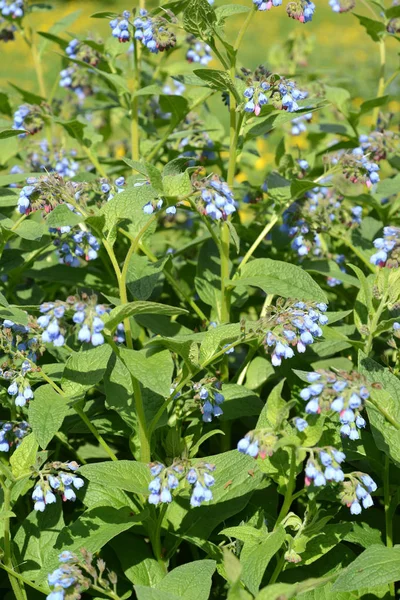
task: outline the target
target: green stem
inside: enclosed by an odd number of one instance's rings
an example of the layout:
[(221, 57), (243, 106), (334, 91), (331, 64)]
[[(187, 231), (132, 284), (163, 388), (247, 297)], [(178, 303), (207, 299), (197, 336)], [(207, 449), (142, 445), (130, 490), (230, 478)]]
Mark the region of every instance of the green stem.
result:
[(167, 571), (165, 562), (162, 555), (161, 533), (162, 525), (163, 520), (166, 512), (167, 506), (165, 503), (161, 508), (157, 519), (156, 526), (153, 537), (153, 542), (152, 544), (154, 553), (157, 560), (166, 572)]
[(387, 299), (386, 293), (382, 298), (380, 303), (372, 319), (368, 324), (368, 328), (369, 332), (365, 345), (365, 352), (368, 356), (371, 352), (374, 339), (375, 332), (379, 322), (382, 312), (386, 309)]
[[(380, 67), (378, 89), (377, 94), (377, 98), (381, 98), (384, 94), (385, 88), (385, 80), (386, 58), (386, 51), (385, 40), (383, 37), (379, 42)], [(378, 120), (379, 114), (379, 106), (374, 108), (373, 115), (373, 123), (376, 124)]]
[(227, 280), (229, 280), (229, 255), (230, 233), (228, 224), (224, 221), (221, 225), (220, 242), (221, 279), (220, 317), (220, 323), (229, 323), (230, 317), (230, 294), (227, 288)]
[[(393, 547), (393, 521), (391, 513), (391, 506), (390, 483), (390, 461), (389, 457), (385, 454), (384, 475), (384, 493), (385, 515), (385, 524), (386, 542), (386, 546), (390, 548)], [(389, 583), (389, 591), (390, 597), (395, 597), (395, 590), (394, 583)]]
[(295, 446), (291, 448), (290, 464), (290, 468), (289, 479), (286, 490), (283, 503), (275, 525), (275, 528), (281, 523), (288, 513), (292, 502), (293, 492), (295, 487), (296, 477), (296, 451)]
[[(4, 528), (3, 536), (4, 538), (4, 563), (11, 571), (13, 569), (10, 529), (10, 517), (3, 520)], [(26, 596), (24, 588), (20, 584), (17, 579), (9, 574), (9, 580), (14, 593), (17, 600), (26, 600)], [(12, 484), (3, 486), (4, 495), (3, 508), (4, 512), (9, 512), (11, 509), (11, 502)]]
[(131, 149), (132, 159), (136, 161), (140, 160), (140, 154), (139, 121), (139, 109), (138, 96), (134, 94), (140, 86), (140, 58), (138, 54), (138, 45), (137, 40), (133, 37), (134, 50), (133, 48), (134, 72), (134, 90), (131, 99)]
[[(164, 266), (163, 271), (164, 275), (170, 284), (177, 294), (179, 296), (186, 302), (187, 302), (202, 321), (207, 324), (208, 322), (208, 318), (201, 309), (189, 295), (182, 289), (180, 287), (177, 281), (171, 273)], [(140, 248), (147, 257), (153, 262), (157, 262), (158, 260), (156, 256), (141, 242), (140, 244)]]
[(111, 459), (111, 460), (115, 461), (119, 460), (100, 434), (97, 429), (92, 423), (83, 410), (80, 406), (74, 405), (73, 407), (76, 412), (105, 451)]
[(275, 583), (281, 572), (285, 562), (284, 556), (284, 552), (282, 552), (281, 556), (277, 559), (277, 564), (269, 582), (268, 581), (268, 585), (271, 585)]
[(89, 148), (83, 145), (82, 144), (82, 148), (97, 171), (102, 177), (107, 178), (107, 174), (105, 170), (96, 157)]

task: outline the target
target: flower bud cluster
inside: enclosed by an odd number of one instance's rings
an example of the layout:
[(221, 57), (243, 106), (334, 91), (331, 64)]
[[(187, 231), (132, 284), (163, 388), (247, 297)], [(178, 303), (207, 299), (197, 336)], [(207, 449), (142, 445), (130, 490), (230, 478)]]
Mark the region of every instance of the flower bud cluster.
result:
[(332, 8), (333, 12), (339, 13), (348, 12), (354, 8), (355, 6), (355, 0), (329, 0), (329, 6)]
[(76, 94), (76, 95), (81, 102), (88, 96), (93, 95), (93, 88), (92, 79), (93, 75), (91, 71), (77, 64), (74, 64), (60, 71), (60, 79), (59, 86), (69, 90)]
[(288, 3), (286, 9), (288, 16), (303, 23), (306, 23), (311, 21), (316, 8), (315, 4), (310, 0), (293, 0)]
[(272, 349), (272, 356), (271, 361), (274, 366), (280, 366), (283, 359), (291, 358), (295, 355), (293, 347), (296, 347), (299, 353), (305, 352), (307, 346), (310, 345), (318, 338), (322, 336), (322, 330), (320, 326), (326, 325), (328, 321), (328, 317), (323, 314), (328, 309), (325, 303), (287, 301), (285, 304), (277, 303), (277, 307), (271, 307), (264, 326), (267, 331), (264, 343), (266, 350)]
[(23, 18), (25, 11), (25, 4), (24, 0), (0, 0), (0, 10), (3, 17), (14, 19), (19, 19)]
[(170, 467), (166, 467), (161, 463), (158, 462), (149, 464), (150, 472), (153, 478), (149, 485), (150, 496), (148, 500), (150, 504), (157, 505), (160, 503), (168, 503), (172, 502), (172, 496), (171, 491), (177, 489), (181, 481), (189, 483), (192, 487), (190, 502), (191, 507), (199, 507), (203, 502), (212, 500), (212, 493), (210, 489), (214, 484), (215, 480), (211, 473), (215, 470), (215, 466), (208, 463), (197, 463), (193, 465), (188, 461), (184, 461), (176, 460)]
[(353, 183), (365, 183), (369, 189), (374, 184), (378, 183), (380, 179), (378, 171), (381, 169), (377, 163), (370, 159), (368, 151), (365, 155), (363, 148), (360, 146), (349, 152), (340, 151), (333, 156), (329, 156), (324, 159), (334, 165), (340, 165), (343, 171), (344, 176)]
[(388, 154), (396, 150), (399, 143), (399, 134), (390, 130), (375, 130), (368, 134), (359, 135), (359, 140), (360, 146), (364, 152), (368, 154), (372, 161), (378, 162), (386, 158)]
[(341, 425), (340, 432), (342, 436), (355, 440), (359, 439), (358, 429), (365, 428), (366, 420), (360, 414), (363, 408), (364, 402), (368, 399), (370, 394), (364, 378), (357, 372), (348, 373), (344, 371), (333, 372), (328, 370), (319, 370), (307, 374), (307, 379), (310, 385), (300, 391), (300, 397), (306, 402), (305, 413), (310, 414), (318, 414), (322, 412), (331, 411), (338, 414)]
[(100, 244), (96, 237), (89, 231), (79, 228), (79, 226), (74, 227), (66, 226), (58, 228), (49, 228), (49, 232), (57, 235), (57, 239), (53, 243), (56, 246), (60, 264), (64, 264), (73, 267), (80, 267), (82, 258), (88, 262), (96, 259), (100, 248)]
[(15, 25), (11, 23), (7, 20), (0, 16), (0, 41), (2, 41), (6, 42), (15, 40), (15, 36), (14, 34), (17, 29)]
[(259, 429), (248, 432), (238, 443), (237, 446), (238, 451), (244, 454), (246, 454), (254, 458), (259, 458), (264, 459), (273, 455), (275, 451), (275, 447), (279, 438), (273, 430), (269, 429)]
[(306, 125), (311, 122), (313, 115), (312, 113), (307, 113), (295, 118), (291, 122), (291, 133), (293, 136), (297, 136), (307, 131), (307, 129)]
[(266, 1), (262, 0), (253, 0), (253, 4), (257, 7), (257, 10), (261, 11), (265, 11), (269, 10), (273, 7), (277, 7), (281, 5), (282, 4), (282, 0), (270, 0)]
[(0, 452), (8, 452), (13, 446), (16, 447), (20, 444), (24, 436), (28, 434), (30, 428), (29, 424), (25, 421), (17, 422), (8, 422), (0, 421)]
[(120, 193), (126, 190), (124, 187), (126, 184), (125, 178), (122, 175), (114, 180), (114, 184), (112, 184), (107, 180), (103, 178), (100, 182), (100, 190), (102, 194), (108, 194), (107, 201), (110, 201), (114, 197), (116, 193)]
[(50, 212), (58, 205), (64, 203), (68, 203), (69, 199), (74, 201), (78, 201), (85, 186), (85, 184), (70, 181), (66, 181), (62, 176), (56, 173), (52, 173), (37, 177), (29, 177), (26, 181), (26, 185), (21, 189), (18, 201), (18, 209), (20, 213), (28, 215), (32, 212), (39, 210), (44, 210), (46, 214)]
[(244, 112), (253, 113), (257, 116), (261, 113), (261, 107), (271, 101), (274, 107), (280, 110), (285, 110), (289, 112), (296, 112), (299, 108), (297, 101), (304, 99), (308, 96), (308, 93), (298, 89), (295, 82), (273, 75), (261, 66), (256, 70), (254, 74), (246, 78), (247, 87), (244, 91), (244, 95), (245, 101), (243, 105)]
[(374, 253), (370, 258), (370, 262), (375, 265), (381, 267), (395, 268), (399, 266), (400, 262), (400, 227), (386, 226), (383, 230), (383, 237), (377, 238), (373, 241), (373, 243), (378, 252)]
[(80, 600), (82, 593), (87, 591), (93, 585), (101, 588), (108, 597), (110, 593), (115, 592), (117, 581), (117, 575), (109, 570), (106, 574), (106, 563), (101, 559), (96, 560), (96, 568), (93, 564), (94, 559), (93, 554), (82, 549), (80, 558), (69, 550), (65, 550), (59, 554), (58, 559), (60, 564), (57, 569), (48, 575), (48, 584), (52, 589), (51, 593), (47, 596), (46, 600)]
[(84, 486), (84, 480), (74, 473), (80, 468), (77, 462), (73, 461), (66, 463), (57, 462), (47, 463), (39, 473), (40, 479), (36, 484), (32, 493), (32, 498), (35, 502), (34, 507), (35, 511), (43, 512), (48, 504), (52, 504), (57, 501), (56, 494), (60, 495), (63, 501), (76, 501), (76, 495), (74, 489), (77, 490)]
[(75, 38), (71, 40), (65, 50), (66, 53), (69, 58), (79, 60), (88, 64), (95, 67), (99, 63), (100, 57), (99, 53), (87, 44)]

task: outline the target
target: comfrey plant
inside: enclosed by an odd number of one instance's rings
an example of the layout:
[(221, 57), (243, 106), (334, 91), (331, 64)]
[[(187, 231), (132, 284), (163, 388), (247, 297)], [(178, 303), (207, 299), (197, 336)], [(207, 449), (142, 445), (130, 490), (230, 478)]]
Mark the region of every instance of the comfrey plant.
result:
[[(0, 0), (0, 43), (6, 41), (4, 67), (9, 86), (0, 95), (0, 488), (1, 508), (0, 563), (2, 596), (17, 600), (150, 599), (242, 600), (395, 598), (399, 535), (396, 521), (400, 418), (400, 290), (399, 143), (394, 50), (399, 9), (369, 0), (356, 10), (352, 34), (368, 35), (368, 58), (374, 67), (364, 76), (365, 64), (335, 13), (353, 9), (352, 0), (333, 0), (317, 10), (310, 0), (280, 0), (177, 0), (101, 5), (92, 17), (66, 9), (60, 22), (54, 16), (61, 3)], [(19, 68), (10, 73), (8, 55)]]

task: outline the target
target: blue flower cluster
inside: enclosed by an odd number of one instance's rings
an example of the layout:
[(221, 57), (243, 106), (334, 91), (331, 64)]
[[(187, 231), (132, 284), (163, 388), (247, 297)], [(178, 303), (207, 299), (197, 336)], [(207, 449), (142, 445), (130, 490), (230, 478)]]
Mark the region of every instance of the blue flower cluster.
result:
[(171, 467), (167, 468), (161, 463), (156, 462), (149, 465), (150, 471), (153, 478), (148, 487), (150, 494), (148, 500), (150, 504), (157, 505), (161, 503), (168, 503), (172, 502), (172, 496), (171, 491), (178, 488), (180, 480), (184, 477), (189, 484), (193, 486), (190, 502), (192, 507), (199, 507), (203, 502), (212, 500), (212, 493), (209, 488), (214, 485), (215, 480), (211, 473), (215, 470), (215, 466), (208, 463), (199, 463), (193, 467), (183, 462), (175, 461)]
[(21, 19), (24, 15), (24, 11), (25, 7), (24, 4), (24, 0), (0, 0), (0, 8), (1, 14), (5, 17), (10, 17), (14, 19)]
[(253, 4), (257, 7), (257, 10), (261, 11), (265, 11), (269, 10), (273, 7), (277, 7), (281, 5), (282, 4), (282, 0), (269, 0), (266, 2), (263, 0), (253, 0)]
[(355, 5), (355, 0), (329, 0), (328, 4), (332, 8), (333, 12), (340, 13), (347, 12), (353, 9)]
[(370, 395), (362, 377), (356, 372), (350, 373), (342, 371), (335, 373), (325, 370), (308, 373), (307, 378), (310, 385), (300, 391), (300, 397), (307, 402), (305, 409), (306, 414), (318, 414), (324, 411), (332, 411), (338, 414), (341, 425), (340, 432), (342, 436), (355, 440), (359, 439), (358, 429), (365, 428), (366, 422), (360, 413), (363, 407), (363, 403), (368, 399)]
[(60, 327), (60, 321), (64, 316), (66, 309), (65, 305), (47, 302), (40, 305), (39, 309), (42, 314), (37, 320), (38, 326), (44, 330), (41, 337), (43, 343), (52, 343), (54, 346), (59, 347), (63, 346), (65, 342), (65, 338)]
[[(163, 207), (163, 201), (164, 200), (160, 199), (152, 202), (150, 201), (143, 206), (143, 211), (145, 214), (150, 215), (159, 210)], [(166, 214), (173, 215), (175, 215), (177, 210), (176, 206), (168, 206), (165, 210)], [(148, 182), (145, 182), (141, 185), (143, 185)]]
[(308, 92), (301, 91), (297, 88), (295, 82), (291, 81), (287, 81), (283, 83), (278, 84), (277, 91), (280, 96), (280, 107), (288, 112), (295, 112), (300, 108), (296, 101), (304, 99), (308, 96)]
[(7, 392), (10, 396), (15, 397), (15, 405), (21, 407), (25, 406), (29, 400), (33, 399), (34, 395), (29, 382), (26, 377), (27, 373), (31, 370), (31, 367), (29, 361), (23, 361), (20, 372), (8, 387)]
[(190, 63), (198, 63), (205, 66), (209, 63), (212, 59), (211, 49), (209, 45), (203, 42), (198, 40), (192, 36), (187, 38), (187, 42), (189, 45), (186, 55), (186, 60)]
[[(9, 395), (14, 398), (15, 405), (21, 407), (26, 405), (27, 401), (31, 400), (34, 395), (28, 379), (28, 374), (31, 370), (31, 362), (37, 361), (37, 353), (39, 346), (37, 338), (32, 336), (33, 331), (30, 326), (24, 326), (16, 324), (10, 320), (6, 319), (2, 324), (1, 336), (2, 348), (7, 358), (0, 369), (0, 377), (5, 379), (8, 384), (7, 391)], [(22, 364), (20, 358), (23, 357)], [(1, 358), (4, 360), (5, 356)]]
[[(129, 25), (130, 11), (126, 10), (122, 12), (122, 17), (117, 17), (111, 20), (109, 24), (112, 30), (112, 36), (116, 38), (123, 43), (129, 42), (131, 38), (129, 29)], [(140, 11), (141, 16), (143, 11)], [(135, 22), (139, 20), (136, 18)]]
[(367, 474), (357, 472), (349, 475), (349, 481), (346, 481), (341, 492), (341, 502), (350, 508), (350, 513), (353, 515), (357, 515), (361, 513), (363, 508), (367, 509), (373, 506), (373, 500), (371, 494), (377, 490), (377, 485), (373, 479)]
[(43, 512), (48, 504), (52, 504), (57, 501), (56, 494), (60, 495), (63, 501), (76, 501), (76, 495), (74, 489), (78, 490), (84, 486), (84, 480), (75, 474), (75, 470), (79, 469), (79, 465), (74, 460), (67, 463), (62, 463), (56, 462), (45, 465), (40, 474), (40, 480), (36, 485), (32, 493), (32, 498), (35, 502), (34, 507), (35, 511)]
[(327, 309), (326, 303), (313, 303), (297, 302), (292, 306), (283, 308), (281, 312), (275, 319), (274, 327), (266, 333), (265, 346), (272, 349), (272, 356), (271, 361), (274, 366), (280, 366), (283, 359), (293, 358), (294, 354), (293, 347), (297, 346), (297, 351), (301, 353), (305, 352), (307, 346), (313, 343), (314, 339), (322, 336), (322, 330), (320, 325), (326, 325), (328, 321), (328, 317), (323, 314)]
[[(72, 267), (79, 267), (81, 263), (81, 259), (88, 261), (96, 260), (100, 248), (100, 244), (96, 237), (89, 231), (82, 230), (78, 227), (73, 228), (69, 226), (65, 226), (60, 228), (49, 228), (50, 233), (56, 234), (58, 237), (54, 242), (60, 259), (59, 262)], [(67, 237), (62, 238), (65, 234)]]
[(268, 104), (268, 99), (265, 93), (271, 87), (269, 83), (264, 81), (260, 83), (257, 82), (244, 90), (245, 103), (244, 108), (245, 112), (253, 113), (257, 116), (260, 114), (262, 106)]
[(306, 23), (311, 21), (316, 8), (315, 4), (310, 0), (295, 0), (288, 3), (287, 8), (286, 8), (288, 16), (303, 23)]
[(316, 459), (315, 457), (310, 458), (307, 462), (305, 470), (305, 485), (309, 487), (312, 483), (315, 487), (324, 487), (329, 481), (333, 481), (337, 483), (344, 481), (344, 473), (340, 465), (346, 458), (345, 454), (342, 452), (333, 448), (319, 449)]
[(312, 118), (312, 113), (307, 113), (295, 118), (291, 121), (291, 133), (293, 136), (297, 136), (307, 131), (307, 129), (306, 125), (311, 122)]
[(362, 147), (353, 149), (352, 154), (357, 163), (361, 170), (365, 172), (367, 186), (369, 187), (374, 184), (379, 182), (380, 178), (378, 172), (380, 169), (379, 165), (375, 162), (371, 161), (368, 156), (364, 154), (364, 151)]
[(13, 446), (16, 447), (18, 446), (23, 438), (28, 432), (30, 426), (26, 421), (16, 422), (18, 423), (6, 422), (0, 421), (0, 452), (8, 452)]
[(81, 595), (76, 596), (74, 586), (82, 580), (82, 571), (74, 564), (67, 564), (77, 561), (76, 557), (69, 551), (64, 551), (58, 556), (60, 564), (58, 568), (48, 575), (48, 582), (49, 586), (55, 589), (47, 596), (46, 600), (64, 600), (66, 593), (67, 593), (72, 592), (77, 599)]
[[(28, 129), (28, 123), (25, 123), (25, 119), (30, 115), (31, 109), (29, 105), (22, 105), (14, 112), (13, 119), (13, 124), (12, 128), (17, 130), (22, 129)], [(17, 136), (21, 138), (26, 137), (27, 133), (22, 133)]]
[(73, 39), (68, 45), (65, 50), (68, 57), (72, 59), (77, 59), (87, 63), (93, 66), (97, 65), (100, 59), (100, 57), (97, 51), (87, 44), (77, 39)]
[(391, 268), (398, 267), (400, 260), (400, 227), (386, 226), (383, 230), (383, 237), (377, 238), (373, 241), (373, 243), (378, 252), (374, 253), (370, 258), (370, 262), (375, 265), (380, 267), (384, 267), (386, 266)]
[(31, 210), (31, 198), (36, 192), (37, 194), (37, 189), (35, 185), (37, 183), (37, 179), (34, 177), (29, 177), (26, 181), (27, 185), (21, 189), (18, 201), (18, 209), (21, 214), (28, 214)]
[(102, 305), (95, 305), (94, 309), (83, 302), (79, 302), (74, 305), (74, 314), (72, 318), (73, 322), (81, 326), (78, 332), (78, 340), (82, 342), (90, 343), (94, 346), (98, 346), (104, 344), (104, 338), (101, 332), (104, 328), (104, 322), (100, 317), (106, 313), (106, 308)]
[(89, 70), (79, 66), (78, 64), (74, 64), (60, 71), (60, 79), (59, 86), (69, 90), (76, 94), (81, 103), (87, 96), (93, 95), (93, 89), (90, 76), (91, 74)]
[(156, 53), (172, 48), (176, 43), (176, 39), (175, 34), (169, 31), (167, 27), (168, 21), (161, 17), (151, 18), (145, 9), (140, 9), (139, 13), (139, 17), (135, 18), (133, 23), (135, 28), (135, 39), (140, 41), (151, 53)]
[(199, 399), (201, 401), (202, 405), (201, 409), (203, 422), (210, 423), (214, 417), (218, 417), (222, 415), (223, 411), (220, 405), (224, 402), (224, 396), (220, 393), (221, 385), (218, 381), (211, 385), (195, 384), (194, 389), (197, 393), (195, 399)]
[(114, 185), (110, 184), (107, 180), (103, 179), (100, 186), (101, 192), (103, 194), (108, 194), (107, 201), (110, 201), (115, 195), (115, 193), (120, 193), (126, 190), (123, 188), (126, 184), (125, 178), (122, 175), (114, 180)]
[(234, 212), (236, 211), (236, 206), (233, 194), (227, 183), (223, 181), (216, 175), (212, 175), (212, 177), (202, 180), (199, 186), (201, 190), (201, 198), (204, 204), (202, 212), (213, 219), (218, 220), (225, 219)]

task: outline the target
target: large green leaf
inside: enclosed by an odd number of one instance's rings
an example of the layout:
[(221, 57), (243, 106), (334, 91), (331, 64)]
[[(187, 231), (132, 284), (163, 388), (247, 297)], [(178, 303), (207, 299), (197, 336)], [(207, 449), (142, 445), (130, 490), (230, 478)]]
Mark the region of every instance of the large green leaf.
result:
[(281, 261), (263, 258), (259, 258), (247, 263), (240, 272), (240, 277), (229, 283), (236, 285), (248, 285), (258, 287), (268, 294), (272, 294), (288, 298), (294, 298), (302, 300), (325, 302), (327, 301), (326, 295), (314, 280), (300, 267)]
[(285, 539), (285, 529), (280, 525), (275, 531), (266, 535), (261, 543), (245, 542), (240, 556), (240, 560), (243, 566), (242, 579), (248, 589), (254, 594), (258, 592), (264, 573), (271, 559), (278, 551), (282, 545)]
[(375, 587), (395, 582), (400, 580), (400, 546), (396, 546), (392, 548), (388, 548), (381, 545), (373, 545), (368, 548), (349, 565), (341, 574), (333, 586), (333, 591), (337, 592), (352, 591), (367, 587)]
[(36, 439), (40, 447), (45, 449), (62, 425), (64, 418), (69, 411), (69, 407), (65, 399), (60, 395), (49, 385), (44, 385), (35, 390), (34, 400), (30, 403), (29, 410), (29, 422)]
[(80, 473), (91, 482), (105, 485), (140, 494), (147, 494), (147, 487), (150, 480), (150, 473), (148, 467), (144, 464), (136, 461), (120, 460), (119, 461), (105, 462), (83, 465), (80, 469)]

